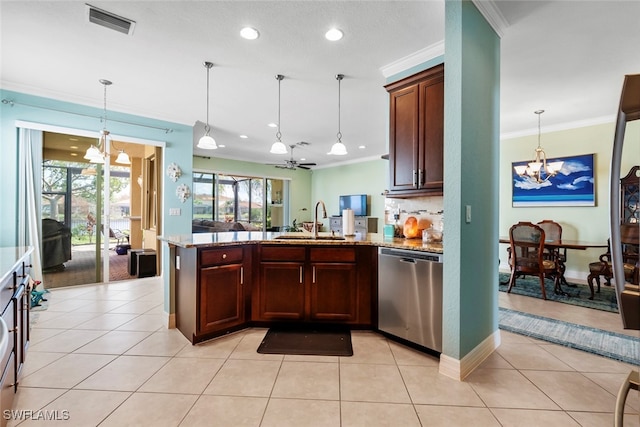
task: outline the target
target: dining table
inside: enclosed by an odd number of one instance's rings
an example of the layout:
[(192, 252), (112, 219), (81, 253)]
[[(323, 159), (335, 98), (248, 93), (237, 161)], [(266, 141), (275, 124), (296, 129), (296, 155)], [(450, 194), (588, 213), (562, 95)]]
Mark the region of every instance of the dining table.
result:
[[(608, 248), (607, 243), (583, 241), (579, 240), (561, 239), (555, 240), (545, 240), (544, 246), (551, 251), (556, 251), (561, 249), (576, 250), (585, 250), (591, 248)], [(555, 293), (557, 294), (568, 295), (562, 289), (562, 284), (563, 284), (569, 287), (573, 287), (577, 286), (568, 283), (564, 275), (566, 267), (565, 263), (566, 259), (559, 257), (557, 261), (558, 267), (559, 278)], [(511, 244), (508, 236), (501, 236), (499, 239), (499, 243)]]

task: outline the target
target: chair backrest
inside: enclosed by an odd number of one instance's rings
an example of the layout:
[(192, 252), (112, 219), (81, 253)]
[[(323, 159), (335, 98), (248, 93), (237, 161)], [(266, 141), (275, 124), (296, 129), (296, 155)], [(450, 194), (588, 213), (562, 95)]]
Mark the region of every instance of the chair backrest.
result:
[(545, 232), (543, 228), (530, 222), (519, 222), (511, 227), (509, 231), (511, 254), (511, 265), (517, 271), (535, 273), (539, 273), (544, 269), (543, 264), (543, 255), (545, 236)]
[(552, 220), (544, 220), (536, 224), (545, 231), (546, 239), (549, 240), (562, 240), (562, 226), (558, 223)]

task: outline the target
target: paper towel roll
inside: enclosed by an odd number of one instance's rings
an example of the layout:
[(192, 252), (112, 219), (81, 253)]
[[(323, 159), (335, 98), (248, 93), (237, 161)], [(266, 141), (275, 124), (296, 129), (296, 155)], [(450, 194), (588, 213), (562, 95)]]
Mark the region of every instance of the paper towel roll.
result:
[(351, 236), (355, 235), (355, 222), (354, 211), (351, 209), (344, 209), (342, 212), (342, 222), (343, 234), (346, 236)]

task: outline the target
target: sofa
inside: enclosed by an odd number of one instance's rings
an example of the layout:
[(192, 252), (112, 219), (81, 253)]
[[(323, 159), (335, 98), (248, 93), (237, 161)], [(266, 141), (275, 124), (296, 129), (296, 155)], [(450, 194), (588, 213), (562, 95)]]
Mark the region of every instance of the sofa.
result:
[(50, 218), (44, 218), (42, 221), (42, 268), (45, 270), (60, 270), (64, 269), (64, 262), (71, 260), (71, 233), (70, 228), (63, 223)]
[(261, 229), (249, 223), (243, 222), (229, 222), (217, 221), (202, 219), (194, 219), (192, 222), (192, 233), (226, 232), (233, 231), (260, 231)]

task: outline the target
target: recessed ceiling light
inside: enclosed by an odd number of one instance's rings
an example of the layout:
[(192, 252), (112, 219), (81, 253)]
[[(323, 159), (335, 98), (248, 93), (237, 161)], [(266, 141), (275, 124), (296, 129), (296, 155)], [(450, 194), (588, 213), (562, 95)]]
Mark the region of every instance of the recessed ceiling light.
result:
[(300, 158), (301, 161), (305, 161), (307, 159), (305, 158)]
[(365, 145), (361, 145), (357, 148), (361, 149), (365, 149), (367, 147)]
[(240, 33), (241, 37), (242, 37), (248, 40), (254, 40), (258, 38), (259, 36), (259, 32), (255, 29), (251, 27), (245, 27), (241, 29)]
[(78, 141), (78, 138), (71, 137), (70, 136), (69, 141)]
[(217, 144), (218, 148), (224, 148), (227, 146), (223, 144), (218, 144), (218, 146)]
[(74, 145), (73, 145), (68, 148), (74, 149), (78, 149), (78, 146)]
[(269, 123), (267, 126), (273, 128), (277, 128), (277, 124), (273, 123)]
[(331, 29), (325, 33), (325, 38), (330, 41), (337, 41), (343, 38), (343, 32), (337, 28), (333, 28)]
[(238, 136), (242, 139), (247, 139), (248, 137), (249, 136), (242, 134), (244, 135), (240, 135)]
[(75, 153), (70, 153), (71, 156), (76, 156), (79, 154)]

